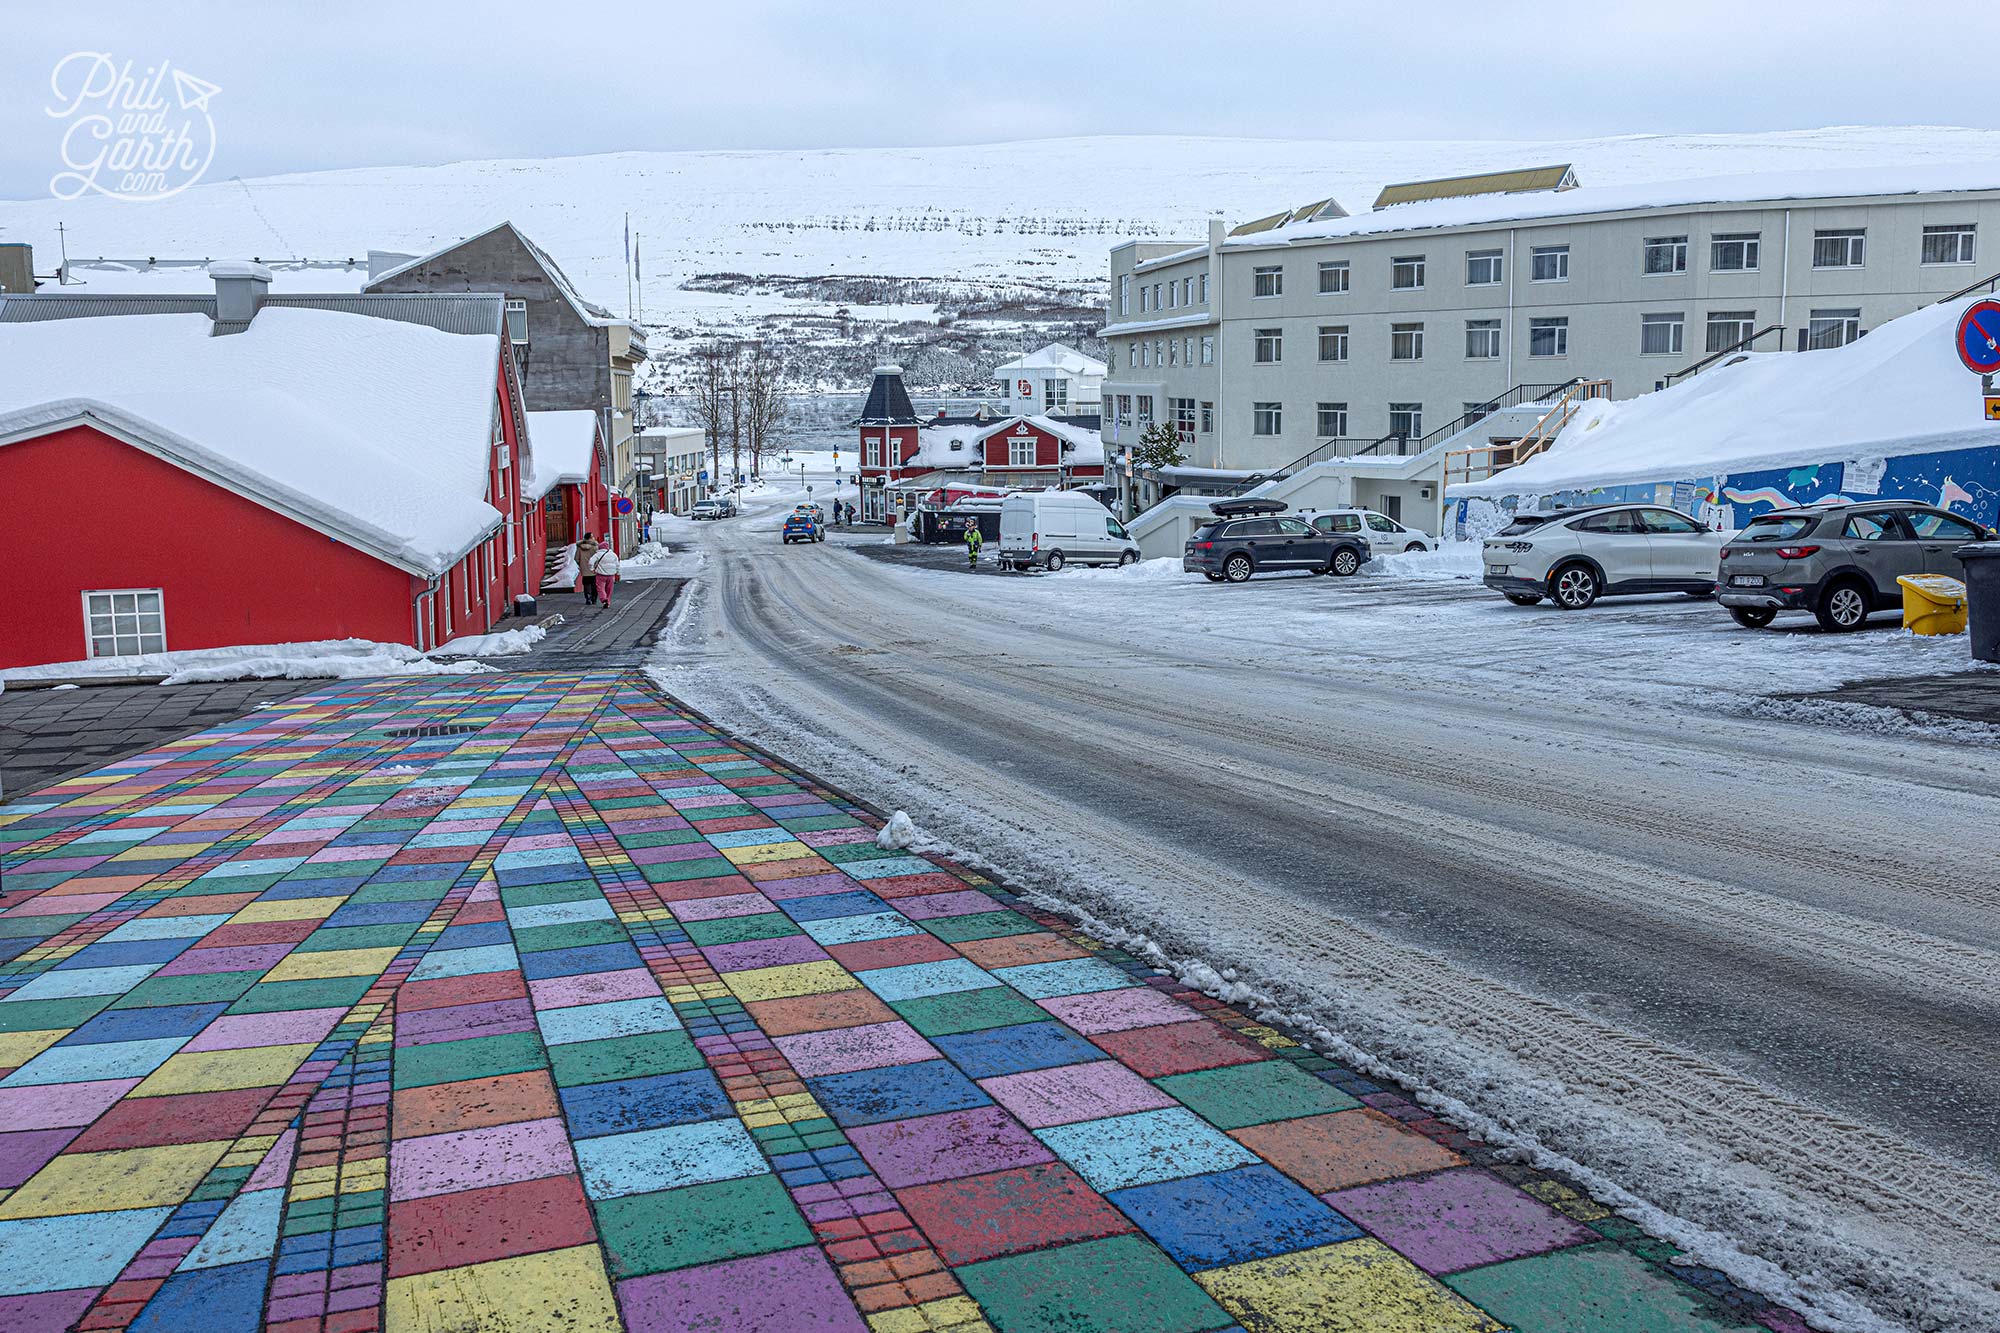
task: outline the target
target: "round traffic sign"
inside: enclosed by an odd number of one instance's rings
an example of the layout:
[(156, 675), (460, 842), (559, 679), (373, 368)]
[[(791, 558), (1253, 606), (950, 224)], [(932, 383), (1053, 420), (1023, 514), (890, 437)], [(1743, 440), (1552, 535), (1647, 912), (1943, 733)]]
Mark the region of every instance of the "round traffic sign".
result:
[(2000, 301), (1988, 299), (1973, 303), (1962, 315), (1956, 330), (1956, 347), (1961, 360), (1968, 369), (1982, 375), (2000, 372)]

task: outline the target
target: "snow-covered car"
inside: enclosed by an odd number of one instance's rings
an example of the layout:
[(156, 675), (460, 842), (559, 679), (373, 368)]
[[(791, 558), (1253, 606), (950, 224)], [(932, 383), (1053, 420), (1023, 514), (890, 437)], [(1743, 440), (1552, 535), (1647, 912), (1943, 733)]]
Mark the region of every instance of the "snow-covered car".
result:
[(1517, 514), (1511, 523), (1483, 543), (1484, 582), (1516, 605), (1533, 605), (1546, 597), (1566, 611), (1587, 608), (1601, 596), (1678, 592), (1700, 597), (1714, 594), (1723, 536), (1685, 514), (1659, 506), (1624, 504), (1535, 514)]
[(737, 506), (734, 497), (724, 496), (697, 500), (690, 513), (690, 518), (698, 520), (713, 520), (737, 516)]
[(782, 530), (782, 538), (786, 545), (798, 541), (812, 542), (825, 540), (825, 523), (815, 507), (802, 506), (786, 518)]
[(1436, 549), (1436, 540), (1420, 530), (1411, 529), (1379, 512), (1359, 507), (1343, 507), (1301, 514), (1317, 529), (1324, 533), (1361, 536), (1369, 546), (1373, 557)]

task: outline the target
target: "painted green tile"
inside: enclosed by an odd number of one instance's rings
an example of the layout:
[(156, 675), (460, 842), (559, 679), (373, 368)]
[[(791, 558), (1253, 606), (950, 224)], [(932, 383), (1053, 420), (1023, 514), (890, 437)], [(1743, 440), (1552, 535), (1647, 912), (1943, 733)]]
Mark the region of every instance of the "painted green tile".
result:
[(623, 926), (615, 920), (596, 920), (515, 929), (513, 933), (517, 949), (522, 953), (539, 952), (555, 949), (629, 942), (629, 936)]
[(1449, 1286), (1520, 1333), (1719, 1333), (1723, 1330), (1750, 1330), (1757, 1326), (1731, 1318), (1689, 1285), (1667, 1277), (1614, 1245), (1592, 1245), (1494, 1264), (1442, 1279)]
[(774, 938), (803, 933), (790, 918), (778, 911), (756, 915), (687, 922), (682, 927), (695, 945), (706, 947), (713, 945)]
[(115, 1008), (125, 1008), (234, 1001), (245, 993), (262, 975), (262, 971), (240, 971), (236, 972), (175, 976), (152, 976), (120, 997)]
[(595, 1205), (600, 1235), (610, 1255), (613, 1277), (624, 1278), (813, 1244), (814, 1238), (776, 1176), (764, 1175), (600, 1201)]
[(380, 925), (324, 928), (316, 930), (296, 946), (295, 952), (316, 952), (348, 949), (399, 948), (414, 934), (417, 923), (397, 923)]
[(670, 830), (616, 835), (619, 845), (628, 850), (632, 850), (671, 845), (684, 845), (701, 841), (701, 834), (691, 829), (681, 830)]
[(892, 1002), (890, 1007), (925, 1036), (945, 1035), (1030, 1022), (1046, 1021), (1050, 1015), (1011, 989), (1001, 986)]
[(441, 1083), (515, 1073), (541, 1068), (545, 1062), (541, 1043), (534, 1033), (516, 1033), (406, 1047), (396, 1051), (393, 1060), (394, 1087), (399, 1089), (429, 1086)]
[(953, 943), (1036, 932), (1042, 928), (1023, 915), (1012, 911), (998, 910), (928, 920), (918, 923), (939, 939)]
[(249, 1014), (332, 1007), (345, 1008), (359, 1001), (376, 979), (376, 974), (358, 976), (259, 983), (243, 994), (227, 1012), (231, 1014)]
[(1233, 1325), (1232, 1319), (1170, 1259), (1149, 1242), (1137, 1236), (1115, 1236), (963, 1266), (952, 1270), (995, 1327), (1005, 1333), (1071, 1333), (1082, 1330), (1116, 1330), (1120, 1333), (1203, 1333)]
[(649, 883), (660, 883), (737, 874), (735, 865), (724, 857), (713, 857), (643, 866), (638, 867)]
[[(691, 1040), (681, 1031), (644, 1034), (557, 1045), (549, 1051), (557, 1083), (564, 1087), (692, 1070), (703, 1067), (704, 1059)], [(398, 1053), (399, 1063), (408, 1051)]]
[(119, 997), (106, 995), (55, 998), (43, 1000), (25, 1000), (0, 1004), (0, 1032), (30, 1031), (77, 1027), (110, 1005)]
[(508, 908), (565, 903), (599, 897), (603, 895), (593, 880), (580, 879), (500, 888), (503, 905)]
[(1253, 1125), (1356, 1108), (1360, 1102), (1326, 1083), (1278, 1059), (1154, 1079), (1155, 1084), (1219, 1128), (1229, 1130)]

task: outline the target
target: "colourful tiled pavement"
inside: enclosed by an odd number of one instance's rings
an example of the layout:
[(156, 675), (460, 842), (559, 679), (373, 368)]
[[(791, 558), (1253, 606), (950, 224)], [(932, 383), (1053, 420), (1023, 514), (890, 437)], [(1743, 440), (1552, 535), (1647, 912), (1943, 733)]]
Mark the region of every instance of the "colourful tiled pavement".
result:
[(727, 738), (628, 675), (581, 672), (338, 684), (0, 808), (0, 1329), (332, 1333), (378, 1330), (807, 1330), (1185, 1333), (1355, 1330), (1693, 1333), (1805, 1327), (1543, 1174), (1512, 1165), (1404, 1098), (1085, 936), (959, 866), (877, 847), (873, 815)]

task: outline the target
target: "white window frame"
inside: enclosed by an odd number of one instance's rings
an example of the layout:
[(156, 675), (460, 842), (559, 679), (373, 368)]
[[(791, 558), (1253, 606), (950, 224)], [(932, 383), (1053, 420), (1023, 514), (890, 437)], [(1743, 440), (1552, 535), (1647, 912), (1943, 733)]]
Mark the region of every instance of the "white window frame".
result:
[(1283, 330), (1280, 326), (1253, 329), (1253, 363), (1260, 365), (1281, 364), (1283, 357)]
[(1045, 380), (1043, 387), (1044, 412), (1048, 413), (1067, 412), (1069, 407), (1069, 382), (1065, 377), (1054, 376)]
[[(1642, 277), (1662, 277), (1684, 275), (1688, 268), (1688, 235), (1648, 237), (1642, 242)], [(1651, 267), (1653, 252), (1663, 250), (1669, 252), (1670, 262), (1668, 267), (1657, 269)]]
[(1258, 437), (1274, 437), (1282, 435), (1282, 420), (1283, 410), (1281, 401), (1252, 402), (1252, 410), (1253, 420), (1252, 435)]
[[(1807, 335), (1806, 347), (1810, 350), (1823, 350), (1847, 345), (1857, 340), (1861, 332), (1860, 327), (1861, 313), (1858, 307), (1811, 309), (1806, 327)], [(1840, 335), (1837, 341), (1826, 341), (1824, 335), (1831, 330), (1838, 330)]]
[(866, 437), (863, 442), (864, 452), (864, 467), (880, 467), (882, 458), (882, 441), (876, 437)]
[(1166, 302), (1166, 308), (1171, 309), (1178, 308), (1178, 284), (1172, 280), (1168, 280), (1165, 284)]
[(1181, 304), (1185, 306), (1193, 304), (1192, 295), (1192, 276), (1184, 276), (1181, 280)]
[[(1465, 286), (1472, 287), (1497, 286), (1504, 282), (1504, 249), (1495, 248), (1466, 252)], [(1487, 266), (1490, 276), (1475, 278), (1474, 267), (1475, 263)]]
[[(1568, 353), (1569, 320), (1567, 316), (1552, 316), (1530, 318), (1528, 354), (1533, 359), (1554, 359), (1566, 357)], [(1551, 350), (1537, 351), (1537, 334), (1551, 334)]]
[(1390, 360), (1402, 362), (1414, 362), (1423, 360), (1424, 346), (1424, 322), (1410, 322), (1406, 323), (1393, 323), (1390, 327), (1391, 337)]
[(1140, 342), (1135, 340), (1128, 343), (1127, 347), (1128, 353), (1128, 368), (1138, 368)]
[(1116, 411), (1115, 424), (1121, 427), (1129, 427), (1132, 423), (1132, 394), (1115, 394)]
[(1209, 275), (1207, 271), (1203, 270), (1198, 276), (1199, 303), (1206, 305), (1209, 299), (1208, 284)]
[(1343, 363), (1349, 360), (1350, 346), (1350, 325), (1322, 325), (1317, 328), (1317, 342), (1318, 360), (1323, 363)]
[[(1684, 356), (1685, 334), (1685, 312), (1649, 312), (1641, 314), (1641, 337), (1639, 354), (1643, 356)], [(1671, 330), (1667, 340), (1669, 345), (1648, 350), (1647, 335), (1650, 329), (1666, 328)]]
[(1166, 344), (1167, 359), (1165, 364), (1170, 367), (1178, 366), (1179, 361), (1179, 339), (1167, 339)]
[(1205, 400), (1199, 403), (1200, 425), (1200, 433), (1205, 434), (1212, 433), (1214, 409), (1212, 401)]
[(1214, 335), (1202, 335), (1200, 343), (1200, 364), (1205, 366), (1213, 364), (1214, 358)]
[(1347, 294), (1351, 289), (1351, 265), (1349, 260), (1319, 261), (1317, 266), (1318, 280), (1318, 295), (1336, 295)]
[[(1316, 439), (1345, 438), (1347, 434), (1348, 416), (1348, 404), (1344, 402), (1317, 402), (1315, 408)], [(1335, 429), (1330, 431), (1326, 429), (1330, 419)]]
[[(1759, 272), (1761, 268), (1761, 232), (1713, 233), (1710, 238), (1710, 273), (1748, 273)], [(1718, 262), (1724, 251), (1724, 247), (1739, 247), (1743, 260), (1740, 266), (1727, 266)]]
[[(1565, 243), (1531, 247), (1530, 281), (1534, 283), (1557, 283), (1569, 281), (1570, 246)], [(1545, 260), (1550, 261), (1548, 266), (1552, 271), (1547, 274), (1543, 272)]]
[(1152, 394), (1137, 394), (1135, 398), (1135, 419), (1137, 427), (1142, 430), (1152, 425), (1154, 421), (1154, 399)]
[(1193, 398), (1175, 398), (1170, 400), (1176, 432), (1184, 438), (1191, 439), (1195, 433), (1196, 415), (1196, 404)]
[[(1939, 266), (1968, 265), (1976, 262), (1976, 245), (1977, 223), (1965, 224), (1937, 224), (1923, 226), (1920, 238), (1920, 266)], [(1953, 248), (1963, 257), (1952, 259), (1930, 259), (1922, 257), (1932, 239), (1954, 238), (1958, 243)]]
[(1271, 265), (1254, 267), (1252, 271), (1253, 279), (1253, 299), (1275, 299), (1283, 296), (1283, 265)]
[[(1401, 403), (1391, 402), (1388, 406), (1388, 433), (1402, 435), (1406, 438), (1420, 438), (1422, 433), (1423, 406), (1421, 402), (1411, 403), (1407, 402)], [(1396, 419), (1400, 414), (1406, 418), (1405, 430), (1398, 432), (1396, 428)]]
[[(1756, 329), (1756, 311), (1711, 311), (1706, 314), (1704, 326), (1704, 350), (1710, 354), (1734, 345), (1753, 334)], [(1737, 331), (1735, 336), (1717, 340), (1712, 333), (1715, 328), (1724, 325), (1733, 326)], [(1734, 318), (1737, 314), (1748, 315), (1745, 319)]]
[(1130, 314), (1131, 275), (1125, 274), (1119, 277), (1119, 314), (1124, 317)]
[(1140, 344), (1141, 353), (1140, 358), (1141, 367), (1150, 369), (1152, 365), (1151, 353), (1153, 344), (1148, 340), (1142, 340)]
[[(529, 341), (527, 322), (527, 303), (525, 299), (507, 298), (504, 304), (506, 322), (510, 343), (516, 347), (528, 345)], [(515, 317), (519, 316), (518, 323)]]
[[(79, 595), (87, 658), (142, 655), (147, 652), (167, 652), (163, 589), (158, 588), (86, 589)], [(115, 600), (107, 600), (104, 612), (93, 612), (91, 602), (93, 597), (112, 599), (121, 596), (132, 596), (136, 601), (130, 615), (136, 625), (131, 635), (120, 635), (117, 622), (119, 616)], [(98, 652), (98, 637), (92, 621), (100, 615), (112, 621), (109, 652)], [(118, 652), (118, 640), (121, 636), (135, 640), (135, 652), (130, 654)], [(149, 615), (158, 619), (157, 635), (149, 634), (139, 627)], [(148, 613), (137, 600), (146, 597), (155, 599), (154, 609)], [(146, 648), (145, 640), (157, 636), (158, 648)]]
[(1481, 319), (1465, 321), (1465, 359), (1470, 360), (1483, 360), (1500, 359), (1503, 354), (1503, 322), (1498, 319)]
[[(1865, 228), (1815, 229), (1812, 243), (1811, 266), (1814, 270), (1860, 269), (1865, 267)], [(1840, 262), (1822, 262), (1823, 258), (1837, 258)]]
[(1037, 447), (1038, 441), (1036, 437), (1008, 436), (1008, 466), (1016, 468), (1024, 468), (1037, 466)]
[[(1423, 291), (1426, 283), (1426, 255), (1415, 255), (1391, 257), (1391, 291)], [(1413, 280), (1407, 282), (1401, 281), (1406, 274)]]

